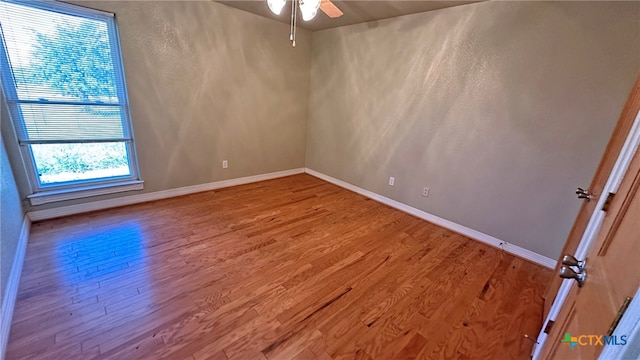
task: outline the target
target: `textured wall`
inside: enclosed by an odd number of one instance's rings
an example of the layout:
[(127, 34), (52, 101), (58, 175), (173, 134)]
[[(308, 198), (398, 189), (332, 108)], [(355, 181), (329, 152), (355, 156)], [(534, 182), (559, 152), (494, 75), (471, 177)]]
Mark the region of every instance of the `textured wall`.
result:
[[(487, 2), (318, 32), (299, 31), (298, 46), (293, 50), (288, 43), (288, 26), (212, 2), (153, 2), (95, 1), (78, 3), (117, 14), (140, 165), (147, 192), (294, 168), (304, 166), (305, 139), (309, 167), (550, 257), (557, 257), (580, 204), (572, 193), (575, 187), (588, 185), (640, 64), (640, 4), (636, 2), (599, 3), (587, 2)], [(23, 197), (29, 191), (11, 138), (4, 137)], [(39, 206), (36, 210), (132, 194), (124, 193)], [(423, 185), (432, 189), (429, 199), (419, 196)], [(221, 170), (220, 161), (229, 159), (230, 169)], [(396, 176), (396, 187), (386, 185), (389, 176)]]
[[(577, 186), (588, 186), (640, 66), (640, 2), (595, 3), (591, 2), (487, 2), (312, 33), (313, 40), (306, 165), (313, 169), (552, 258), (558, 257), (580, 205), (573, 192)], [(432, 188), (429, 198), (420, 197), (423, 186)], [(395, 187), (387, 186), (389, 176), (396, 176)]]
[[(302, 167), (304, 163), (307, 106), (308, 100), (311, 33), (299, 29), (296, 49), (292, 48), (288, 40), (290, 26), (209, 1), (90, 1), (79, 1), (80, 5), (115, 13), (118, 22), (138, 157), (146, 192), (156, 191)], [(31, 208), (37, 210), (133, 194), (121, 194), (48, 204)], [(226, 158), (230, 168), (223, 170), (220, 163)]]
[[(22, 226), (24, 212), (22, 206), (16, 183), (7, 155), (4, 142), (0, 136), (0, 239), (0, 303), (4, 298), (7, 281), (12, 267), (18, 241)], [(2, 116), (6, 116), (4, 103), (2, 109)]]

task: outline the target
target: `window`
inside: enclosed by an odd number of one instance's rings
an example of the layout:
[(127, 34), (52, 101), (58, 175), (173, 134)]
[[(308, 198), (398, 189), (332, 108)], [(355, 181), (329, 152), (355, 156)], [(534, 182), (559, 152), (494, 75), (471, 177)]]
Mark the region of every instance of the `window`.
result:
[(34, 204), (143, 188), (138, 173), (123, 70), (116, 26), (113, 14), (57, 2), (26, 2), (2, 0), (0, 4), (0, 18), (2, 41), (0, 45), (0, 56), (3, 88), (24, 162), (30, 175), (32, 191), (31, 202)]

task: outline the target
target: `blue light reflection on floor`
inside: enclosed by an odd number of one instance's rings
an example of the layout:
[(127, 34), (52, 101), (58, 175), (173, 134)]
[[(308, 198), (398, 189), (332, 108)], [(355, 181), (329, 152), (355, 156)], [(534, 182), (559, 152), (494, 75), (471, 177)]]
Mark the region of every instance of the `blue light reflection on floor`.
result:
[(61, 244), (58, 249), (56, 259), (60, 269), (65, 269), (61, 274), (65, 283), (77, 283), (89, 280), (100, 280), (130, 267), (133, 263), (139, 266), (144, 264), (145, 252), (143, 241), (145, 235), (136, 221), (128, 221), (117, 224), (99, 227), (94, 230), (89, 230), (74, 234), (70, 237), (69, 241)]

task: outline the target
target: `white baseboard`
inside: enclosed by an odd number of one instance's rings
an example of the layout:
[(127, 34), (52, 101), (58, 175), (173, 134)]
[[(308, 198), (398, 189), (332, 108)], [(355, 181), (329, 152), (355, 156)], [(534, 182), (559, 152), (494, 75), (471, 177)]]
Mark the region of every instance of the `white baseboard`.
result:
[(0, 324), (0, 359), (4, 359), (9, 336), (13, 313), (18, 292), (20, 278), (28, 241), (31, 223), (28, 217), (25, 215), (16, 248), (16, 251), (5, 290), (5, 295), (2, 301)]
[(471, 238), (495, 247), (522, 258), (551, 269), (555, 269), (556, 260), (547, 257), (475, 230), (431, 214), (421, 210), (383, 196), (308, 168), (304, 171), (311, 175), (369, 198), (389, 206), (435, 224)]
[(555, 268), (556, 260), (544, 256), (494, 237), (434, 215), (351, 184), (308, 168), (298, 168), (289, 170), (203, 184), (161, 191), (116, 198), (44, 210), (38, 210), (27, 213), (28, 217), (31, 221), (37, 221), (117, 207), (158, 200), (184, 195), (272, 179), (303, 173), (309, 174), (407, 213), (495, 247), (500, 248), (512, 254), (541, 265), (551, 269)]
[(304, 173), (305, 168), (299, 168), (288, 170), (251, 176), (208, 183), (154, 192), (121, 197), (117, 198), (55, 208), (44, 210), (29, 211), (28, 216), (31, 221), (38, 221), (88, 212), (129, 205), (158, 200), (179, 196), (245, 184), (273, 179), (298, 174)]

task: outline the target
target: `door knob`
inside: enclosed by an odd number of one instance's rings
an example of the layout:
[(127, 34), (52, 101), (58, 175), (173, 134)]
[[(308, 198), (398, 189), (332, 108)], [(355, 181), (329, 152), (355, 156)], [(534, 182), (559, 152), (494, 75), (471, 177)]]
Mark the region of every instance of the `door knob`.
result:
[(578, 285), (578, 287), (582, 287), (586, 279), (587, 274), (585, 269), (582, 270), (582, 272), (578, 273), (569, 267), (567, 266), (562, 266), (560, 270), (560, 272), (559, 276), (564, 279), (573, 279), (577, 281)]
[(578, 187), (576, 190), (576, 194), (577, 194), (579, 199), (585, 199), (588, 201), (592, 199), (593, 197), (593, 195), (588, 192), (590, 191)]
[(586, 259), (582, 261), (581, 261), (577, 259), (573, 256), (569, 254), (565, 254), (562, 259), (562, 264), (564, 265), (577, 267), (578, 269), (577, 273), (580, 273), (585, 269), (586, 265)]

